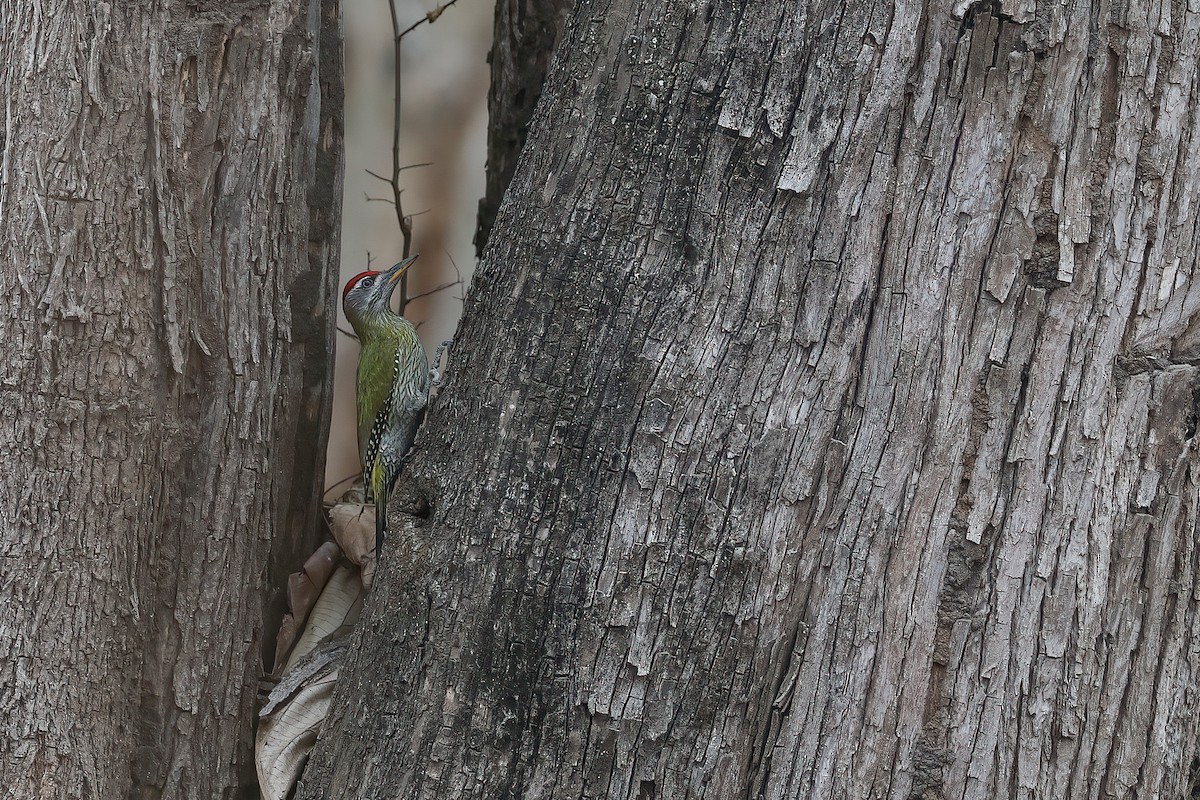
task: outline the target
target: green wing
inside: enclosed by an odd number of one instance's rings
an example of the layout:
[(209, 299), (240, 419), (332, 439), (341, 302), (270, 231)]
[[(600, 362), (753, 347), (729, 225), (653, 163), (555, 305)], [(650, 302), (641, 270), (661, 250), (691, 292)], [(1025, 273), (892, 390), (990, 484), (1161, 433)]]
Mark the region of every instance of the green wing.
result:
[(381, 337), (388, 341), (372, 341), (364, 346), (359, 358), (356, 383), (357, 397), (357, 427), (360, 458), (364, 474), (369, 476), (374, 455), (372, 451), (372, 433), (379, 425), (386, 424), (386, 412), (393, 388), (396, 366), (394, 337)]

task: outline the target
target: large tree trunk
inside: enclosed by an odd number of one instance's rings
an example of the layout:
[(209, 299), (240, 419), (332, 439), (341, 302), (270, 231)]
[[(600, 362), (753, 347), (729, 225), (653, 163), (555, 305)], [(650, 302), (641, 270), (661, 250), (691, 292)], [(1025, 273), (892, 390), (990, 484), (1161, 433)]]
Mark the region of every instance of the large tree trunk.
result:
[(13, 798), (240, 797), (253, 795), (252, 733), (257, 685), (276, 607), (271, 595), (315, 541), (328, 413), (341, 175), (340, 32), (334, 0), (282, 0), (233, 4), (200, 2), (84, 3), (9, 1), (0, 4), (0, 144), (0, 292), (6, 299), (0, 318), (0, 393), (6, 409), (0, 428), (0, 564), (0, 795)]
[(1198, 726), (1197, 430), (1200, 348), (1196, 286), (1200, 136), (1195, 109), (1199, 13), (1180, 4), (797, 2), (704, 5), (685, 0), (581, 2), (568, 23), (522, 159), (472, 289), (445, 390), (431, 412), (410, 471), (429, 501), (430, 517), (406, 522), (396, 513), (372, 604), (300, 797), (559, 798), (1178, 797), (1187, 788)]

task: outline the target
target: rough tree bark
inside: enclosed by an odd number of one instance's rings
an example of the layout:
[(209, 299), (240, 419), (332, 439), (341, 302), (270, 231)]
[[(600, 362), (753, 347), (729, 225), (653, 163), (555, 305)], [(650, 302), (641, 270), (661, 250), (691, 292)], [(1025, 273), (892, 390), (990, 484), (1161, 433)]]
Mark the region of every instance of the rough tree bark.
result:
[(0, 248), (1, 342), (0, 521), (0, 796), (16, 798), (255, 797), (251, 748), (256, 689), (277, 604), (271, 595), (315, 542), (328, 414), (341, 177), (341, 49), (337, 4), (331, 0), (99, 3), (24, 0), (0, 3)]
[(1197, 454), (1200, 136), (1196, 108), (1199, 12), (1180, 3), (986, 3), (603, 0), (578, 4), (568, 22), (523, 156), (472, 288), (445, 390), (432, 409), (410, 472), (431, 513), (407, 522), (397, 513), (368, 616), (299, 797), (495, 798), (813, 798), (1178, 797), (1187, 789), (1198, 724)]

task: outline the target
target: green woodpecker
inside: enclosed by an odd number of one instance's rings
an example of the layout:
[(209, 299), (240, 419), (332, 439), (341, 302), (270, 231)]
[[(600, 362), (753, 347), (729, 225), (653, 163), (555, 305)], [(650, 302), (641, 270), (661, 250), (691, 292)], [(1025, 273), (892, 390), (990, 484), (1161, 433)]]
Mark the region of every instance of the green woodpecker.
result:
[(417, 258), (419, 253), (384, 271), (366, 271), (349, 280), (343, 291), (343, 310), (361, 343), (356, 380), (357, 431), (360, 455), (368, 498), (376, 507), (376, 558), (380, 556), (386, 524), (388, 493), (413, 442), (427, 403), (431, 377), (428, 359), (412, 323), (390, 309), (390, 298), (402, 275)]

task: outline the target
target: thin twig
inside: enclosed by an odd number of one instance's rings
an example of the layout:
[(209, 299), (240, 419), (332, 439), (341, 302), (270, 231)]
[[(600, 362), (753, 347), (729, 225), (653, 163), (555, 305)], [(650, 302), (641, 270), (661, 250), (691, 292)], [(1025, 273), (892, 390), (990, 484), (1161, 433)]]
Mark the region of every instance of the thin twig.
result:
[[(402, 235), (402, 258), (408, 258), (411, 249), (412, 231), (411, 220), (404, 214), (403, 210), (399, 180), (401, 168), (399, 151), (402, 89), (401, 39), (403, 34), (400, 30), (395, 0), (388, 0), (394, 39), (394, 88), (392, 159), (391, 179), (387, 181), (391, 186), (398, 224)], [(408, 289), (408, 277), (405, 273), (400, 279), (399, 294), (399, 309), (402, 314), (407, 303)]]
[[(456, 279), (455, 283), (459, 285), (465, 285), (462, 278), (461, 273), (457, 265), (457, 264), (449, 250), (443, 247), (443, 249), (453, 268), (456, 274)], [(458, 296), (452, 295), (453, 298), (458, 300), (461, 302), (465, 302), (465, 296)]]
[[(399, 178), (402, 170), (428, 164), (400, 166), (400, 129), (402, 101), (402, 71), (401, 44), (403, 37), (422, 24), (435, 22), (447, 8), (455, 4), (458, 0), (450, 0), (441, 4), (404, 30), (400, 30), (396, 4), (397, 0), (388, 0), (394, 41), (394, 86), (392, 166), (390, 179), (367, 170), (369, 174), (391, 185), (397, 221), (402, 235), (402, 259), (408, 259), (412, 246), (412, 219), (414, 215), (406, 215), (403, 208)], [(399, 310), (402, 315), (409, 300), (409, 277), (406, 271), (400, 278), (399, 293)]]
[(457, 281), (447, 282), (442, 284), (429, 290), (413, 295), (409, 299), (410, 302), (436, 294), (447, 289), (461, 284), (462, 280), (455, 280)]
[(457, 264), (449, 250), (443, 247), (443, 251), (446, 255), (452, 266), (456, 274), (457, 283), (462, 283), (462, 276)]
[(421, 25), (427, 23), (432, 23), (436, 21), (444, 11), (455, 4), (458, 0), (448, 0), (448, 2), (439, 5), (434, 9), (428, 12), (419, 20), (411, 25), (403, 31), (396, 35), (397, 41)]
[[(457, 266), (457, 264), (449, 250), (443, 247), (443, 251), (452, 265), (456, 275), (456, 280), (451, 282), (447, 282), (427, 291), (413, 296), (409, 298), (410, 302), (422, 298), (432, 295), (453, 287), (464, 285), (460, 270)], [(452, 295), (456, 299), (463, 301), (464, 297)], [(422, 323), (418, 323), (416, 327), (419, 331)]]
[(342, 479), (326, 488), (322, 495), (322, 501), (331, 492), (343, 485), (351, 482), (359, 478), (362, 474), (357, 472), (347, 477)]
[(340, 326), (337, 326), (337, 331), (350, 338), (358, 342), (358, 337), (352, 332), (346, 330)]
[[(404, 171), (417, 168), (432, 166), (434, 162), (421, 162), (423, 163), (411, 164), (400, 167), (398, 171)], [(391, 179), (368, 169), (363, 169), (368, 175), (386, 183), (391, 183)]]

